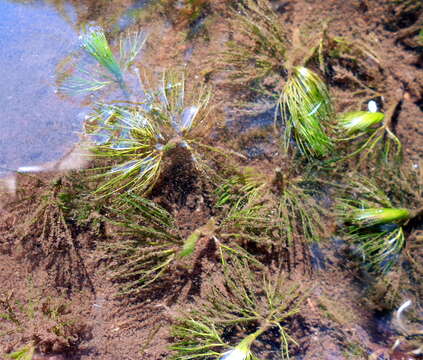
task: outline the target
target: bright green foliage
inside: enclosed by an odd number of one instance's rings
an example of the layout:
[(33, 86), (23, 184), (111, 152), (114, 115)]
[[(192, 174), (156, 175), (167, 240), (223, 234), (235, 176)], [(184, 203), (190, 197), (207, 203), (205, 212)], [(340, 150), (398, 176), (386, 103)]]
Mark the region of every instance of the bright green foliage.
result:
[(184, 360), (195, 359), (230, 359), (236, 355), (243, 355), (247, 359), (260, 359), (250, 350), (253, 344), (260, 349), (260, 336), (276, 332), (279, 345), (279, 356), (283, 359), (289, 359), (290, 344), (295, 344), (295, 340), (289, 335), (289, 320), (299, 313), (305, 296), (299, 285), (288, 280), (286, 274), (280, 272), (272, 273), (266, 269), (262, 272), (257, 272), (245, 262), (234, 257), (223, 262), (225, 280), (223, 286), (213, 285), (205, 302), (200, 304), (192, 311), (185, 314), (173, 328), (173, 333), (177, 342), (170, 348), (176, 352), (172, 359)]
[(354, 158), (358, 159), (356, 166), (363, 164), (367, 161), (371, 163), (378, 163), (383, 162), (385, 165), (391, 161), (400, 162), (402, 158), (402, 147), (401, 143), (395, 134), (390, 129), (388, 123), (383, 123), (378, 127), (373, 127), (373, 125), (381, 123), (385, 116), (383, 113), (377, 112), (356, 111), (345, 114), (340, 117), (338, 124), (340, 142), (345, 142), (346, 154), (340, 159), (343, 160)]
[(180, 258), (181, 257), (185, 257), (191, 255), (194, 251), (197, 243), (201, 236), (201, 231), (194, 231), (185, 241), (182, 249), (179, 253)]
[(348, 113), (342, 115), (339, 120), (339, 126), (344, 130), (345, 130), (347, 135), (350, 135), (363, 132), (369, 131), (372, 126), (381, 122), (384, 118), (384, 114), (379, 112), (356, 111)]
[(80, 35), (81, 42), (81, 46), (88, 55), (94, 59), (100, 65), (100, 69), (86, 65), (76, 65), (76, 73), (70, 76), (64, 76), (64, 80), (61, 86), (61, 90), (66, 93), (72, 94), (79, 93), (90, 93), (98, 91), (113, 84), (117, 84), (122, 90), (125, 96), (129, 96), (126, 82), (125, 81), (125, 74), (134, 63), (135, 60), (144, 45), (146, 38), (145, 34), (141, 32), (122, 34), (120, 38), (119, 47), (119, 58), (116, 58), (111, 49), (108, 41), (103, 30), (98, 27), (91, 27)]
[(123, 81), (123, 75), (121, 69), (110, 48), (107, 40), (105, 36), (104, 31), (100, 28), (94, 27), (89, 29), (81, 35), (81, 40), (83, 49), (96, 60), (113, 75), (118, 82)]
[(309, 157), (319, 157), (327, 155), (333, 147), (332, 141), (326, 132), (333, 115), (331, 101), (328, 89), (322, 80), (312, 71), (304, 67), (297, 67), (293, 69), (292, 73), (284, 87), (279, 100), (279, 104), (285, 127), (284, 132), (284, 143), (286, 151), (290, 148), (292, 137), (294, 137), (297, 144), (303, 154)]
[(386, 208), (367, 208), (365, 209), (358, 209), (351, 212), (350, 217), (350, 221), (358, 225), (363, 226), (371, 226), (380, 224), (397, 223), (409, 219), (410, 215), (410, 211), (406, 209)]
[(410, 210), (399, 208), (394, 208), (390, 200), (383, 191), (382, 191), (369, 180), (352, 178), (345, 190), (345, 196), (338, 199), (337, 212), (343, 224), (342, 231), (348, 239), (357, 246), (361, 253), (365, 265), (368, 270), (380, 273), (387, 273), (397, 261), (405, 245), (405, 237), (402, 225), (410, 218), (411, 214)]
[(146, 92), (144, 103), (125, 103), (121, 105), (99, 105), (96, 110), (87, 121), (87, 128), (97, 142), (96, 146), (92, 149), (96, 156), (102, 157), (115, 161), (115, 166), (98, 176), (107, 180), (95, 191), (96, 194), (109, 195), (124, 190), (129, 190), (142, 194), (149, 192), (154, 186), (162, 172), (165, 158), (171, 159), (173, 153), (178, 152), (179, 162), (182, 156), (185, 163), (190, 162), (199, 170), (204, 169), (202, 154), (203, 150), (215, 149), (202, 144), (203, 138), (207, 136), (214, 120), (209, 117), (208, 105), (211, 94), (209, 89), (203, 87), (192, 89), (186, 94), (184, 74), (175, 72), (165, 72), (158, 89), (152, 89)]
[[(260, 94), (273, 98), (280, 92), (277, 103), (276, 119), (280, 111), (282, 115), (284, 124), (284, 134), (283, 139), (287, 151), (294, 137), (302, 153), (310, 158), (326, 156), (334, 146), (327, 132), (332, 119), (332, 107), (328, 89), (319, 76), (305, 66), (315, 51), (316, 46), (305, 46), (301, 43), (298, 33), (294, 33), (292, 45), (280, 21), (280, 15), (274, 12), (269, 2), (264, 0), (255, 1), (249, 0), (239, 4), (235, 13), (234, 25), (247, 40), (243, 41), (228, 41), (228, 51), (224, 52), (222, 59), (225, 70), (229, 72), (232, 81), (243, 85), (247, 84)], [(281, 92), (281, 86), (284, 82), (287, 72), (289, 76)], [(302, 66), (292, 66), (298, 63)], [(296, 54), (300, 49), (301, 55)], [(272, 83), (276, 78), (277, 84)]]

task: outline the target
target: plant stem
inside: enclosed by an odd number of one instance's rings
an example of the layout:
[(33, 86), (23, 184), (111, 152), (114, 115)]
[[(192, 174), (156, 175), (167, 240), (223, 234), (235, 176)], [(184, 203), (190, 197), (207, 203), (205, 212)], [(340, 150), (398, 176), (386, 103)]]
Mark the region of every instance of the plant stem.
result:
[(415, 218), (422, 217), (423, 215), (423, 206), (419, 208), (410, 212), (410, 220), (417, 219)]

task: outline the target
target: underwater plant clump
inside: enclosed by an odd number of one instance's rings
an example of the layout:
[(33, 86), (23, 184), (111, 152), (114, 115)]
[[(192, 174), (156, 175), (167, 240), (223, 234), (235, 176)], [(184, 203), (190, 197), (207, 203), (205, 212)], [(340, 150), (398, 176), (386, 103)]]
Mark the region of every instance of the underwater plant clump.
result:
[[(288, 171), (277, 168), (273, 174), (266, 176), (253, 168), (244, 168), (222, 185), (217, 191), (218, 198), (217, 205), (223, 208), (225, 214), (220, 224), (219, 231), (219, 236), (224, 239), (229, 239), (228, 247), (235, 241), (241, 243), (245, 247), (250, 241), (259, 247), (271, 249), (271, 252), (280, 254), (288, 270), (293, 270), (301, 260), (307, 266), (310, 259), (307, 258), (309, 245), (322, 239), (325, 233), (324, 228), (323, 211), (313, 196), (313, 179), (306, 177), (296, 176)], [(298, 255), (303, 254), (306, 258), (299, 260)]]
[(288, 150), (290, 146), (291, 138), (294, 137), (299, 148), (304, 155), (312, 157), (319, 157), (327, 155), (333, 148), (332, 140), (327, 133), (327, 129), (330, 125), (333, 113), (329, 92), (323, 81), (312, 71), (304, 67), (295, 67), (287, 81), (282, 91), (278, 106), (279, 105), (283, 119), (285, 123), (284, 138), (285, 149)]
[(173, 328), (174, 344), (170, 347), (174, 352), (173, 359), (186, 360), (199, 358), (212, 359), (217, 357), (221, 359), (258, 359), (256, 352), (260, 349), (260, 354), (265, 355), (267, 350), (261, 340), (265, 336), (274, 336), (274, 347), (271, 351), (276, 351), (282, 359), (289, 359), (292, 346), (296, 344), (295, 340), (291, 337), (289, 323), (301, 311), (301, 307), (307, 295), (297, 283), (288, 280), (286, 274), (277, 270), (273, 272), (268, 269), (261, 273), (256, 272), (248, 263), (236, 257), (231, 256), (223, 262), (224, 282), (221, 287), (215, 284), (211, 285), (209, 296), (193, 310), (184, 314)]
[(18, 210), (18, 214), (22, 217), (22, 221), (15, 227), (14, 234), (18, 242), (17, 247), (22, 257), (26, 259), (35, 267), (40, 265), (46, 269), (53, 284), (59, 287), (69, 290), (75, 287), (80, 288), (87, 279), (84, 262), (79, 253), (79, 245), (74, 234), (69, 215), (73, 190), (66, 177), (58, 177), (50, 182), (44, 182), (41, 178), (36, 180), (39, 186), (34, 197), (28, 197), (25, 193), (22, 202), (25, 206)]
[(121, 283), (121, 294), (129, 294), (139, 291), (162, 277), (168, 270), (178, 252), (182, 248), (183, 240), (174, 231), (174, 225), (172, 217), (167, 211), (150, 201), (133, 194), (121, 195), (119, 208), (110, 208), (110, 222), (122, 229), (126, 239), (118, 242), (105, 244), (105, 249), (112, 260), (111, 267), (111, 277)]
[(44, 353), (46, 354), (62, 352), (74, 349), (83, 339), (90, 336), (90, 328), (82, 317), (73, 313), (69, 302), (60, 298), (46, 297), (45, 294), (38, 293), (26, 299), (21, 299), (13, 292), (6, 293), (0, 291), (0, 317), (2, 321), (0, 325), (0, 336), (10, 340), (19, 338), (19, 343), (25, 345), (5, 355), (7, 359), (32, 360), (35, 354)]
[[(406, 244), (406, 235), (404, 227), (422, 215), (422, 208), (409, 209), (397, 207), (381, 188), (371, 181), (361, 176), (354, 176), (349, 178), (343, 193), (338, 199), (337, 212), (343, 224), (340, 230), (351, 242), (357, 246), (366, 268), (377, 273), (387, 274), (398, 261)], [(401, 198), (396, 200), (397, 204), (401, 203)], [(408, 206), (412, 204), (404, 203)]]
[(261, 0), (257, 1), (247, 0), (238, 4), (236, 9), (233, 10), (233, 26), (246, 39), (242, 41), (227, 41), (227, 50), (223, 52), (219, 65), (229, 74), (231, 81), (243, 86), (246, 85), (257, 92), (266, 94), (268, 92), (262, 83), (265, 79), (274, 74), (282, 74), (285, 72), (284, 67), (286, 51), (290, 44), (280, 19), (272, 9), (269, 2)]
[(164, 209), (152, 201), (132, 193), (120, 195), (115, 207), (108, 208), (107, 222), (115, 227), (119, 240), (114, 242), (109, 242), (103, 246), (106, 253), (105, 257), (111, 261), (109, 266), (111, 279), (119, 283), (120, 295), (135, 295), (156, 284), (160, 279), (162, 283), (176, 274), (175, 265), (182, 262), (194, 253), (198, 241), (202, 236), (213, 232), (215, 224), (212, 220), (196, 229), (185, 237), (175, 223), (175, 219)]
[(118, 192), (131, 190), (141, 195), (149, 192), (154, 187), (167, 165), (173, 161), (191, 162), (200, 174), (208, 168), (203, 158), (204, 154), (210, 150), (221, 151), (204, 143), (216, 121), (210, 114), (209, 102), (211, 95), (210, 89), (204, 86), (187, 89), (183, 73), (173, 72), (164, 72), (159, 88), (149, 89), (140, 103), (100, 104), (87, 120), (86, 127), (87, 131), (92, 134), (96, 144), (92, 149), (95, 156), (105, 158), (116, 163), (109, 170), (98, 177), (107, 179), (95, 190), (95, 194), (106, 196)]
[[(241, 32), (247, 37), (246, 41), (228, 43), (229, 51), (224, 53), (223, 62), (229, 69), (229, 78), (247, 80), (260, 93), (276, 101), (275, 123), (282, 116), (283, 136), (283, 142), (286, 151), (292, 147), (293, 138), (301, 153), (308, 158), (318, 158), (326, 155), (334, 148), (329, 133), (333, 115), (330, 94), (324, 82), (317, 73), (307, 66), (315, 51), (316, 45), (308, 46), (302, 44), (297, 30), (293, 35), (293, 41), (289, 40), (288, 35), (280, 22), (280, 18), (272, 9), (268, 1), (247, 1), (245, 5), (239, 5), (239, 13), (235, 9), (235, 24), (241, 28)], [(284, 86), (272, 89), (263, 85), (266, 79), (276, 75)]]

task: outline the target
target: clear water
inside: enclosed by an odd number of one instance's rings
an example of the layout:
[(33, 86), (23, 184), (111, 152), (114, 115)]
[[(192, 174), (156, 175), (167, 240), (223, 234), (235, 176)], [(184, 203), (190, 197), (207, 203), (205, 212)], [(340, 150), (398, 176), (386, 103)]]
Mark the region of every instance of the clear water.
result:
[(0, 62), (0, 149), (0, 175), (5, 173), (9, 169), (15, 169), (21, 166), (37, 165), (60, 158), (78, 139), (77, 133), (81, 128), (81, 121), (78, 117), (80, 106), (60, 97), (56, 92), (55, 77), (56, 67), (66, 55), (78, 48), (78, 32), (72, 25), (72, 7), (63, 8), (62, 16), (52, 5), (39, 1), (28, 3), (22, 3), (0, 0), (0, 47), (1, 51)]

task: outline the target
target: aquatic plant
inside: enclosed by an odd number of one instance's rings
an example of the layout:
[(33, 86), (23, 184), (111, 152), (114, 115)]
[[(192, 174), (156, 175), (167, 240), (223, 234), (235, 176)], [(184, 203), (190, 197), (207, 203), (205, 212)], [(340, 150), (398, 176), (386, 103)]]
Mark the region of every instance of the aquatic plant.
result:
[(229, 73), (231, 81), (244, 86), (246, 85), (260, 93), (267, 93), (266, 89), (262, 86), (262, 82), (269, 76), (275, 73), (281, 73), (285, 72), (284, 67), (286, 51), (290, 44), (289, 40), (279, 17), (272, 9), (269, 2), (261, 0), (257, 1), (248, 0), (239, 3), (233, 13), (233, 27), (246, 39), (242, 41), (231, 40), (226, 43), (228, 49), (223, 52), (219, 63), (223, 69)]
[(388, 273), (397, 262), (405, 246), (406, 238), (404, 226), (412, 220), (422, 215), (422, 208), (412, 210), (396, 207), (388, 196), (373, 182), (363, 177), (350, 177), (342, 195), (338, 197), (337, 211), (339, 218), (343, 221), (341, 231), (351, 242), (357, 246), (366, 268), (377, 273)]
[(333, 114), (329, 92), (323, 81), (312, 71), (304, 67), (295, 67), (293, 70), (284, 87), (278, 102), (284, 122), (284, 141), (286, 152), (289, 148), (293, 136), (297, 144), (303, 154), (310, 157), (320, 157), (328, 154), (333, 148), (332, 141), (327, 132)]
[[(320, 157), (327, 155), (333, 147), (332, 141), (328, 133), (333, 114), (329, 92), (323, 80), (314, 71), (307, 67), (308, 60), (312, 57), (316, 45), (306, 46), (301, 43), (298, 31), (294, 32), (292, 41), (289, 40), (278, 15), (273, 10), (268, 2), (262, 0), (256, 1), (248, 0), (244, 4), (240, 4), (235, 11), (235, 23), (242, 35), (246, 36), (246, 41), (228, 43), (229, 50), (223, 53), (222, 65), (228, 68), (230, 78), (251, 84), (258, 92), (276, 99), (275, 124), (281, 113), (284, 128), (283, 141), (286, 151), (292, 146), (293, 137), (302, 154), (309, 158)], [(280, 82), (284, 84), (281, 89), (278, 85), (273, 88), (263, 85), (264, 79), (276, 74)], [(279, 96), (275, 96), (274, 91), (279, 91)]]
[(69, 303), (60, 297), (53, 298), (48, 296), (40, 291), (35, 294), (31, 293), (26, 295), (24, 299), (19, 298), (13, 291), (6, 293), (0, 291), (0, 319), (2, 320), (0, 326), (0, 338), (8, 334), (8, 342), (13, 337), (17, 343), (24, 344), (17, 350), (5, 355), (7, 359), (27, 360), (31, 360), (37, 352), (50, 353), (54, 351), (64, 351), (73, 349), (89, 332), (89, 329), (82, 318), (75, 314), (70, 310)]
[(272, 174), (264, 174), (256, 169), (246, 168), (241, 170), (221, 186), (217, 191), (217, 205), (223, 208), (224, 214), (218, 228), (218, 236), (222, 239), (228, 239), (227, 246), (231, 246), (235, 243), (241, 244), (244, 248), (250, 242), (261, 248), (272, 249), (272, 254), (276, 251), (281, 254), (280, 259), (288, 270), (292, 270), (297, 261), (296, 257), (299, 253), (306, 257), (302, 261), (305, 266), (309, 265), (307, 257), (310, 243), (318, 241), (323, 238), (325, 233), (324, 228), (323, 211), (313, 197), (314, 193), (318, 188), (318, 184), (307, 176), (301, 177), (289, 172), (279, 168)]
[[(298, 284), (288, 280), (287, 275), (280, 271), (272, 272), (268, 269), (259, 273), (246, 261), (236, 257), (231, 257), (223, 263), (224, 279), (223, 287), (213, 283), (206, 301), (198, 303), (192, 311), (183, 313), (183, 315), (173, 327), (173, 333), (175, 341), (171, 348), (175, 353), (171, 358), (181, 360), (186, 360), (200, 358), (216, 358), (229, 360), (242, 359), (258, 359), (253, 349), (260, 349), (261, 342), (259, 337), (272, 334), (275, 336), (275, 345), (279, 354), (282, 359), (289, 359), (291, 345), (296, 345), (295, 341), (289, 333), (289, 321), (301, 311), (301, 305), (307, 295)], [(267, 353), (263, 346), (261, 353)]]
[(119, 241), (105, 243), (106, 257), (111, 260), (110, 269), (111, 278), (120, 283), (120, 295), (134, 295), (171, 275), (171, 270), (177, 262), (189, 256), (195, 251), (196, 245), (200, 237), (213, 231), (213, 220), (195, 230), (185, 238), (181, 234), (172, 216), (164, 209), (152, 201), (132, 193), (120, 195), (115, 207), (109, 207), (106, 221), (115, 226), (116, 232), (119, 236)]
[(209, 103), (211, 92), (208, 87), (202, 86), (191, 88), (187, 91), (183, 73), (173, 72), (165, 72), (158, 89), (147, 90), (145, 100), (141, 103), (99, 104), (96, 109), (86, 121), (87, 132), (91, 133), (96, 144), (92, 149), (95, 156), (105, 158), (115, 163), (107, 172), (103, 172), (97, 177), (107, 179), (93, 192), (104, 197), (118, 192), (131, 190), (141, 195), (148, 193), (156, 184), (160, 176), (171, 163), (191, 164), (201, 173), (206, 171), (207, 166), (202, 156), (209, 150), (222, 151), (203, 142), (216, 122), (215, 118), (211, 117)]
[(118, 226), (118, 231), (125, 237), (119, 241), (105, 244), (105, 250), (113, 261), (111, 265), (111, 278), (121, 282), (121, 294), (129, 294), (139, 291), (160, 278), (165, 274), (183, 245), (183, 241), (174, 230), (175, 226), (171, 215), (165, 210), (151, 201), (133, 194), (124, 194), (119, 197), (120, 205), (116, 208), (109, 208), (108, 222)]
[(18, 241), (16, 248), (20, 250), (21, 254), (35, 266), (43, 266), (48, 272), (51, 281), (57, 286), (70, 289), (74, 286), (79, 287), (83, 281), (87, 280), (84, 264), (79, 253), (79, 246), (76, 242), (68, 215), (70, 208), (70, 202), (72, 191), (69, 178), (54, 175), (52, 181), (34, 177), (35, 186), (31, 189), (32, 195), (23, 194), (24, 198), (19, 198), (22, 206), (16, 211), (15, 215), (21, 216), (21, 221), (14, 230), (14, 236)]
[(23, 360), (32, 360), (34, 355), (35, 349), (35, 348), (32, 344), (28, 344), (17, 350), (11, 353), (6, 355), (8, 359)]
[(392, 161), (398, 163), (402, 161), (402, 145), (399, 139), (390, 129), (390, 121), (383, 122), (385, 116), (382, 112), (358, 111), (343, 114), (339, 117), (337, 126), (340, 139), (339, 141), (345, 144), (345, 154), (340, 160), (345, 160), (353, 158), (358, 158), (357, 167), (363, 164), (382, 163), (386, 164)]
[(77, 70), (63, 71), (62, 70), (59, 89), (63, 92), (71, 95), (77, 94), (92, 93), (114, 84), (118, 84), (127, 99), (130, 95), (125, 80), (125, 74), (134, 63), (135, 59), (145, 44), (146, 36), (144, 32), (138, 32), (121, 34), (119, 44), (119, 56), (117, 57), (113, 54), (103, 29), (99, 27), (90, 27), (83, 31), (80, 37), (82, 49), (101, 66), (96, 68), (84, 63), (72, 66)]
[(332, 80), (335, 84), (339, 84), (341, 89), (345, 89), (343, 98), (337, 99), (342, 106), (351, 106), (352, 100), (362, 99), (360, 101), (367, 101), (381, 96), (386, 90), (385, 82), (386, 78), (382, 60), (374, 48), (374, 44), (370, 45), (367, 40), (359, 39), (361, 38), (351, 39), (346, 37), (332, 36), (325, 29), (322, 33), (319, 46), (313, 56), (318, 63), (321, 70), (324, 74), (331, 74)]

